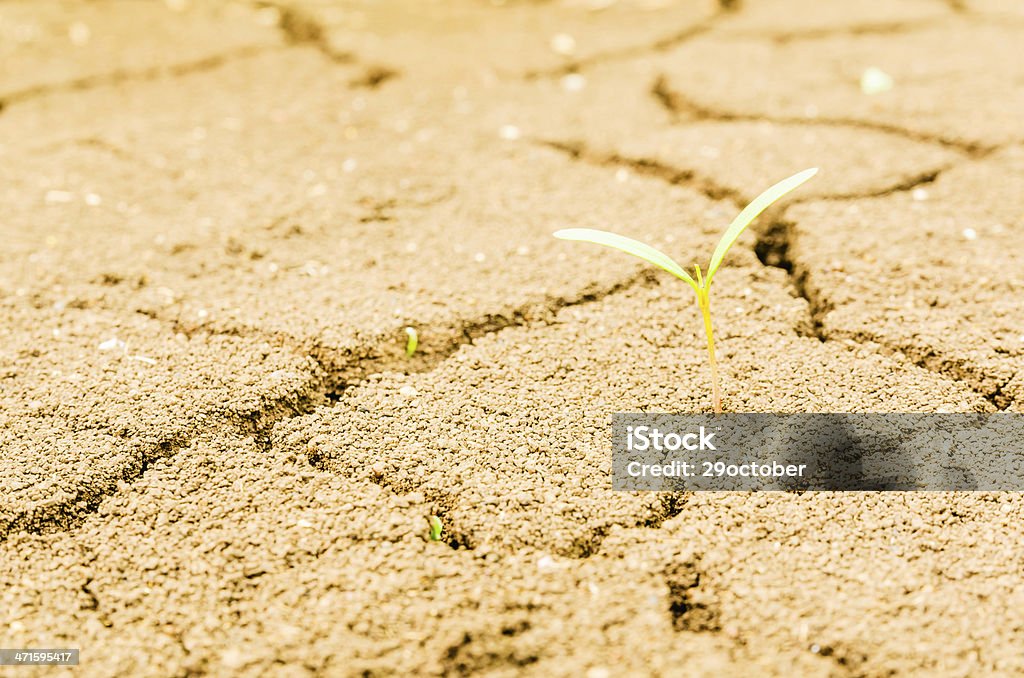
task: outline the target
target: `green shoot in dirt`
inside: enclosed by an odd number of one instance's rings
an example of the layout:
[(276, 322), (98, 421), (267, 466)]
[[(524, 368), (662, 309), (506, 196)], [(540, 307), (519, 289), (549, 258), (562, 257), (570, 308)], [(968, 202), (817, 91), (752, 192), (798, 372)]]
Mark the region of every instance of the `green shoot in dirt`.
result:
[(443, 526), (440, 518), (435, 515), (431, 515), (428, 519), (430, 528), (429, 537), (431, 541), (440, 541), (442, 536)]
[(418, 334), (415, 328), (411, 327), (405, 327), (405, 332), (407, 336), (406, 351), (407, 357), (411, 358), (415, 353), (418, 347)]
[(702, 315), (707, 342), (712, 379), (714, 412), (719, 415), (722, 411), (721, 396), (710, 310), (710, 284), (730, 248), (753, 220), (772, 204), (817, 174), (817, 168), (810, 168), (781, 181), (759, 195), (743, 209), (724, 232), (713, 253), (705, 275), (698, 264), (694, 264), (695, 278), (689, 275), (678, 263), (662, 252), (644, 243), (612, 233), (595, 229), (577, 228), (560, 230), (554, 233), (555, 237), (566, 240), (583, 241), (607, 246), (636, 256), (668, 272), (689, 284), (696, 294), (698, 305)]

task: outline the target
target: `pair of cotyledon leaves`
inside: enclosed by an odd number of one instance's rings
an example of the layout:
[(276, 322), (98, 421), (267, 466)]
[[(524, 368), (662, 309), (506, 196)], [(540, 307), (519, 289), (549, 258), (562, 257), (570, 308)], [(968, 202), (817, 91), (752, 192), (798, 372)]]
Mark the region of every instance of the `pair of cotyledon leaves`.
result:
[(614, 248), (641, 258), (683, 280), (696, 290), (707, 289), (728, 251), (748, 225), (768, 207), (785, 195), (798, 187), (817, 173), (818, 168), (809, 168), (777, 183), (759, 195), (740, 212), (724, 233), (713, 253), (705, 276), (701, 279), (699, 268), (697, 270), (698, 280), (694, 279), (673, 259), (650, 245), (613, 233), (596, 229), (576, 228), (559, 230), (553, 234), (560, 239), (589, 242)]

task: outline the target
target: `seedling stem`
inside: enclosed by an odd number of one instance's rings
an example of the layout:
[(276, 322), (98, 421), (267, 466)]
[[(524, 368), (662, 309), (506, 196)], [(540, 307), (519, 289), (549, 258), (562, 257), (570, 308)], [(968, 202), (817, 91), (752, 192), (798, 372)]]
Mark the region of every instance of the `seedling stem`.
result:
[(435, 515), (430, 515), (428, 521), (430, 530), (429, 533), (429, 539), (432, 541), (440, 541), (443, 533), (443, 526), (439, 517)]
[(714, 411), (717, 415), (722, 413), (722, 407), (720, 385), (715, 349), (713, 330), (710, 309), (710, 299), (707, 287), (703, 287), (698, 290), (698, 305), (702, 313), (707, 342), (709, 361), (712, 378), (713, 401)]

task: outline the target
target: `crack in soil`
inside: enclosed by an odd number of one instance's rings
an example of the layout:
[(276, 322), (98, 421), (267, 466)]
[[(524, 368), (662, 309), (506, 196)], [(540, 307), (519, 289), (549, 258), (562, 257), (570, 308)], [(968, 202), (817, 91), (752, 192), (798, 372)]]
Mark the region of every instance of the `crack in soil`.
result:
[(1014, 399), (1004, 392), (1005, 387), (1015, 379), (1014, 375), (993, 383), (994, 377), (986, 374), (983, 368), (967, 360), (937, 353), (934, 347), (894, 342), (891, 338), (864, 330), (825, 330), (824, 317), (835, 308), (825, 293), (812, 284), (810, 270), (799, 262), (799, 257), (793, 255), (796, 238), (796, 223), (783, 217), (784, 206), (767, 228), (759, 232), (755, 247), (755, 253), (762, 264), (786, 270), (797, 294), (808, 302), (808, 329), (797, 328), (823, 342), (833, 340), (850, 340), (860, 344), (873, 344), (879, 346), (883, 355), (908, 360), (915, 366), (960, 382), (985, 399), (998, 411), (1005, 411), (1014, 404)]
[[(405, 354), (403, 341), (392, 341), (389, 336), (362, 354), (353, 355), (350, 349), (335, 350), (321, 346), (311, 347), (290, 337), (237, 327), (205, 332), (234, 336), (257, 335), (306, 356), (313, 362), (308, 373), (311, 381), (298, 391), (276, 398), (261, 397), (260, 405), (246, 412), (212, 408), (201, 413), (186, 425), (186, 430), (160, 442), (147, 444), (127, 438), (125, 445), (142, 445), (132, 453), (133, 462), (126, 466), (115, 480), (96, 490), (81, 486), (73, 495), (15, 514), (0, 524), (0, 542), (16, 531), (40, 534), (75, 528), (96, 512), (104, 499), (117, 493), (119, 482), (133, 483), (144, 475), (152, 462), (173, 457), (200, 437), (198, 421), (211, 433), (226, 432), (253, 438), (254, 445), (268, 453), (273, 445), (271, 432), (278, 423), (308, 414), (338, 398), (344, 390), (360, 383), (370, 374), (386, 372), (421, 373), (433, 370), (462, 347), (484, 336), (533, 322), (551, 323), (555, 314), (563, 308), (593, 303), (638, 285), (657, 283), (653, 271), (645, 269), (630, 277), (605, 287), (584, 289), (574, 296), (551, 298), (522, 305), (448, 328), (423, 329), (431, 336), (435, 331), (446, 338), (432, 341), (435, 347), (409, 358)], [(172, 330), (187, 333), (187, 329), (170, 320)], [(405, 337), (400, 328), (393, 335)], [(472, 546), (467, 536), (463, 546)]]
[(807, 326), (796, 328), (799, 335), (817, 338), (822, 343), (828, 339), (824, 331), (823, 317), (834, 308), (829, 301), (809, 286), (809, 272), (791, 259), (791, 248), (795, 238), (795, 224), (780, 217), (769, 220), (769, 225), (756, 233), (757, 237), (754, 248), (755, 255), (763, 265), (782, 269), (786, 272), (794, 289), (799, 297), (807, 301)]
[[(597, 53), (585, 58), (577, 59), (554, 68), (529, 71), (522, 76), (527, 80), (558, 77), (572, 73), (576, 73), (601, 64), (638, 58), (651, 53), (667, 52), (708, 33), (716, 31), (719, 22), (742, 11), (743, 3), (738, 0), (719, 0), (717, 11), (710, 16), (675, 32), (645, 44), (629, 46)], [(931, 17), (915, 21), (872, 22), (842, 26), (791, 31), (738, 31), (731, 34), (715, 33), (725, 38), (768, 40), (781, 44), (807, 40), (819, 40), (834, 37), (870, 35), (888, 35), (913, 32), (931, 27), (946, 21), (945, 17)]]
[(258, 2), (256, 7), (277, 9), (279, 16), (279, 28), (286, 42), (291, 45), (307, 45), (313, 47), (329, 60), (336, 63), (353, 63), (356, 59), (354, 53), (335, 50), (330, 44), (323, 24), (301, 8), (288, 4), (281, 4), (270, 2)]
[(470, 676), (486, 672), (494, 672), (521, 671), (525, 668), (538, 662), (540, 658), (535, 652), (518, 649), (513, 642), (516, 637), (531, 630), (532, 625), (526, 618), (514, 623), (506, 622), (499, 628), (482, 628), (464, 632), (459, 640), (449, 645), (439, 656), (444, 675)]
[(562, 152), (572, 159), (603, 167), (625, 167), (638, 174), (657, 178), (671, 185), (681, 185), (697, 191), (712, 200), (727, 200), (741, 207), (746, 203), (745, 196), (738, 190), (718, 183), (709, 177), (700, 175), (692, 169), (675, 167), (650, 158), (633, 158), (614, 153), (601, 153), (587, 147), (583, 142), (573, 141), (535, 140), (536, 144)]
[(663, 571), (663, 576), (669, 591), (669, 604), (668, 611), (671, 617), (673, 629), (678, 632), (716, 632), (720, 630), (720, 612), (716, 603), (708, 591), (701, 586), (704, 575), (700, 568), (699, 557), (681, 562), (670, 562)]
[(738, 32), (721, 36), (726, 39), (734, 38), (769, 40), (781, 45), (802, 41), (824, 40), (835, 37), (854, 37), (868, 35), (878, 35), (882, 36), (909, 33), (939, 25), (946, 21), (946, 17), (932, 17), (913, 21), (870, 22), (859, 24), (788, 31), (767, 32), (754, 30)]
[(85, 136), (69, 138), (48, 143), (28, 149), (28, 155), (45, 155), (71, 147), (78, 147), (92, 149), (100, 152), (127, 165), (161, 174), (173, 180), (181, 180), (182, 172), (172, 168), (158, 164), (149, 160), (99, 136)]
[(880, 346), (883, 354), (901, 356), (921, 368), (947, 377), (965, 385), (989, 402), (996, 411), (1005, 411), (1015, 404), (1014, 398), (1003, 391), (1014, 379), (1015, 375), (999, 379), (986, 373), (982, 367), (964, 358), (958, 358), (937, 352), (934, 347), (900, 343), (889, 337), (861, 329), (856, 330), (834, 330), (828, 333), (827, 339), (847, 339), (861, 344), (870, 343)]
[[(536, 144), (562, 152), (571, 158), (601, 167), (626, 168), (638, 174), (657, 178), (671, 185), (683, 186), (696, 191), (713, 200), (727, 200), (742, 209), (752, 198), (736, 188), (719, 183), (711, 177), (705, 176), (690, 168), (680, 168), (651, 158), (626, 156), (613, 152), (604, 153), (589, 148), (581, 141), (534, 140)], [(935, 182), (942, 173), (952, 168), (954, 164), (946, 164), (899, 180), (889, 185), (863, 191), (844, 193), (835, 193), (792, 198), (786, 203), (790, 205), (814, 201), (834, 201), (884, 197), (895, 193), (911, 191), (920, 186)], [(777, 208), (766, 210), (766, 215), (777, 212)]]
[(131, 82), (140, 82), (151, 81), (166, 77), (177, 77), (216, 69), (230, 62), (254, 57), (265, 53), (280, 50), (280, 45), (250, 45), (222, 53), (187, 62), (169, 65), (160, 65), (138, 70), (116, 70), (108, 73), (86, 76), (58, 83), (38, 85), (11, 92), (0, 97), (0, 114), (12, 105), (32, 99), (68, 92), (88, 90)]
[(837, 127), (868, 130), (898, 136), (908, 140), (940, 146), (975, 159), (982, 158), (999, 149), (1000, 145), (988, 145), (905, 128), (891, 123), (839, 117), (816, 117), (774, 116), (717, 109), (701, 104), (671, 88), (665, 75), (660, 75), (652, 86), (651, 95), (678, 121), (757, 122), (766, 122), (784, 125)]
[(597, 53), (585, 58), (577, 59), (554, 68), (529, 71), (523, 75), (523, 79), (530, 80), (557, 77), (578, 72), (597, 65), (636, 58), (646, 54), (668, 51), (713, 30), (718, 21), (738, 11), (743, 4), (737, 0), (719, 0), (719, 9), (710, 16), (669, 34), (645, 44), (629, 46)]
[[(80, 77), (62, 82), (33, 86), (0, 95), (0, 115), (11, 106), (28, 100), (65, 92), (82, 91), (131, 82), (143, 82), (156, 80), (165, 77), (178, 77), (213, 70), (231, 62), (283, 49), (280, 45), (249, 45), (221, 53), (178, 64), (160, 65), (138, 70), (117, 69), (111, 72)], [(276, 9), (279, 13), (279, 28), (287, 46), (310, 45), (330, 61), (343, 64), (351, 64), (357, 61), (355, 54), (333, 49), (327, 40), (323, 26), (301, 9), (288, 5), (279, 5), (268, 2), (256, 2), (255, 7)], [(387, 80), (399, 75), (397, 71), (383, 66), (370, 66), (363, 77), (352, 82), (353, 87), (364, 87), (375, 88)]]
[(920, 186), (934, 183), (940, 175), (954, 167), (955, 163), (948, 163), (941, 166), (912, 175), (893, 184), (873, 190), (845, 193), (832, 193), (818, 196), (802, 197), (797, 197), (790, 201), (790, 205), (816, 201), (849, 201), (885, 197), (897, 193), (912, 191)]
[(397, 78), (400, 74), (398, 71), (388, 67), (379, 65), (372, 65), (367, 67), (363, 75), (350, 81), (349, 86), (354, 89), (357, 88), (376, 89), (388, 81)]

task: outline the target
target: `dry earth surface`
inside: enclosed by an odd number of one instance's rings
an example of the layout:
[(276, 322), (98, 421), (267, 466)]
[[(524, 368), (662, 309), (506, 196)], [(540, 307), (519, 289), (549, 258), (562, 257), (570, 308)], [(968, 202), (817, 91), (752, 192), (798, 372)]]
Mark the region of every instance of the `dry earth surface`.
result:
[[(1, 0), (0, 5), (0, 609), (0, 647), (81, 647), (80, 675), (726, 675), (917, 676), (1018, 675), (1024, 671), (1024, 503), (1016, 493), (629, 494), (610, 491), (608, 421), (614, 411), (701, 411), (709, 407), (702, 330), (688, 289), (622, 255), (552, 240), (557, 227), (612, 228), (649, 241), (683, 260), (709, 251), (735, 211), (769, 183), (813, 164), (820, 176), (754, 224), (716, 280), (715, 310), (728, 409), (758, 412), (1024, 411), (1024, 64), (1024, 11), (1016, 0), (823, 3), (810, 0), (648, 0), (251, 2)], [(892, 75), (892, 89), (867, 95), (859, 80), (869, 67)], [(443, 540), (428, 540), (428, 516), (442, 517)], [(407, 326), (419, 333), (418, 353), (405, 356)], [(60, 670), (24, 668), (3, 675), (63, 675)]]

